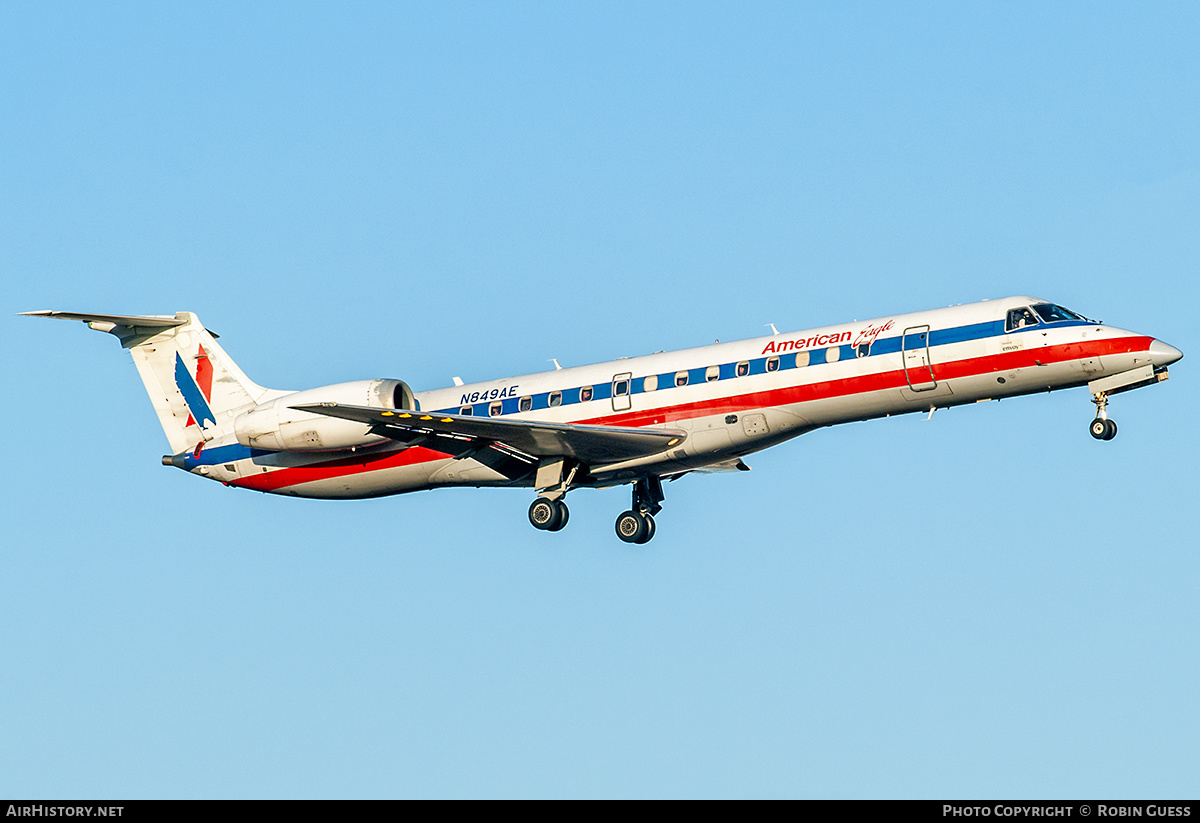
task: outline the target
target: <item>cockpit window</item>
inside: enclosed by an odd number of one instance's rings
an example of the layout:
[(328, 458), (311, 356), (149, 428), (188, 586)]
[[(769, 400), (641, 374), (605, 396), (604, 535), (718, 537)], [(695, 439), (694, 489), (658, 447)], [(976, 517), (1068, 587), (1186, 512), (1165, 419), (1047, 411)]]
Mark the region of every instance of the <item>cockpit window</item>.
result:
[(1022, 308), (1010, 310), (1007, 315), (1006, 326), (1006, 332), (1011, 332), (1019, 329), (1037, 325), (1038, 320), (1029, 308), (1023, 307)]
[(1042, 320), (1043, 322), (1050, 323), (1072, 320), (1078, 321), (1086, 319), (1080, 315), (1056, 304), (1034, 304), (1033, 309)]

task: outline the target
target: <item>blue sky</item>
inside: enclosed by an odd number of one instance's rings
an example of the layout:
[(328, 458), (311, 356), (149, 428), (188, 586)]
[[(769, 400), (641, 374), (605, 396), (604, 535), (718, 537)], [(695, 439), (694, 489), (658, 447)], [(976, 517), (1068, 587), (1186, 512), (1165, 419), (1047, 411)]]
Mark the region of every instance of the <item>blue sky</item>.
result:
[[(1200, 103), (1195, 4), (254, 4), (4, 4), (0, 11), (0, 241), (9, 469), (0, 482), (5, 531), (0, 626), (0, 797), (627, 796), (974, 797), (1195, 797), (1200, 756), (1200, 560), (1196, 551), (1195, 274), (1200, 256)], [(631, 548), (612, 533), (627, 491), (574, 492), (570, 527), (554, 536), (528, 527), (528, 491), (443, 490), (367, 502), (300, 501), (231, 490), (158, 465), (167, 445), (127, 355), (106, 335), (13, 315), (40, 308), (121, 313), (197, 312), (253, 380), (284, 389), (387, 375), (423, 388), (587, 362), (795, 329), (1026, 292), (1170, 342), (1188, 353), (1166, 384), (1115, 398), (1120, 437), (1100, 444), (1086, 434), (1093, 410), (1083, 389), (822, 430), (748, 459), (755, 471), (673, 482), (653, 544)]]

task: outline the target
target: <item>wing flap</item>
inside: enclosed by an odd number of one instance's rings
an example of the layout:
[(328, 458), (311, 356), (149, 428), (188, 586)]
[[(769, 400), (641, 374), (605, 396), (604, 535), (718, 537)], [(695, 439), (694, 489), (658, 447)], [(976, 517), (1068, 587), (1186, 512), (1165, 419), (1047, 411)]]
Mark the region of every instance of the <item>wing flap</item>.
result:
[(535, 458), (566, 456), (590, 465), (627, 460), (659, 453), (682, 442), (687, 436), (685, 431), (668, 429), (648, 429), (567, 424), (525, 420), (506, 420), (382, 409), (332, 403), (297, 405), (298, 410), (367, 423), (377, 433), (402, 442), (409, 442), (423, 436), (462, 439), (465, 452), (479, 442), (497, 444)]

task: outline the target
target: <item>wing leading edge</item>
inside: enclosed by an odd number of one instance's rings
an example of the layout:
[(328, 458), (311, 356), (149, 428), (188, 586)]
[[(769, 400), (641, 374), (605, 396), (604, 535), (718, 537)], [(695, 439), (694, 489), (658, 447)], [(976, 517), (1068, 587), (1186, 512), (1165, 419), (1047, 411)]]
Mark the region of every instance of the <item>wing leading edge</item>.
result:
[(410, 411), (382, 409), (332, 403), (297, 405), (297, 410), (366, 423), (378, 434), (406, 443), (416, 440), (452, 439), (464, 442), (464, 446), (497, 444), (535, 458), (568, 457), (591, 466), (633, 459), (659, 453), (682, 442), (688, 434), (682, 430), (633, 428), (566, 424), (524, 420), (501, 420), (442, 414), (433, 415)]

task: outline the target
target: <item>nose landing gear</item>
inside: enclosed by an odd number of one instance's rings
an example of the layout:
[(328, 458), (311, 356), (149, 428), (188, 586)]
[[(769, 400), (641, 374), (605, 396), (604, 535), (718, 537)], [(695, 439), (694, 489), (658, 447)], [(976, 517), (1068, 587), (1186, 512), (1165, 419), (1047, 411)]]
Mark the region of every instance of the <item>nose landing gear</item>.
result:
[(656, 527), (653, 515), (662, 510), (661, 502), (664, 498), (660, 477), (654, 476), (639, 479), (634, 485), (632, 496), (632, 509), (623, 513), (617, 518), (615, 526), (618, 537), (623, 541), (628, 543), (643, 544), (652, 539), (656, 531)]
[(1112, 420), (1108, 418), (1106, 410), (1108, 396), (1106, 392), (1096, 392), (1092, 397), (1097, 409), (1097, 416), (1091, 423), (1089, 429), (1091, 435), (1097, 440), (1111, 440), (1117, 435), (1117, 424)]
[(1168, 379), (1167, 367), (1148, 364), (1136, 368), (1091, 381), (1087, 384), (1097, 411), (1096, 417), (1090, 425), (1089, 431), (1094, 438), (1101, 440), (1111, 440), (1116, 436), (1117, 430), (1116, 423), (1109, 419), (1106, 410), (1108, 399), (1112, 395), (1151, 385)]

